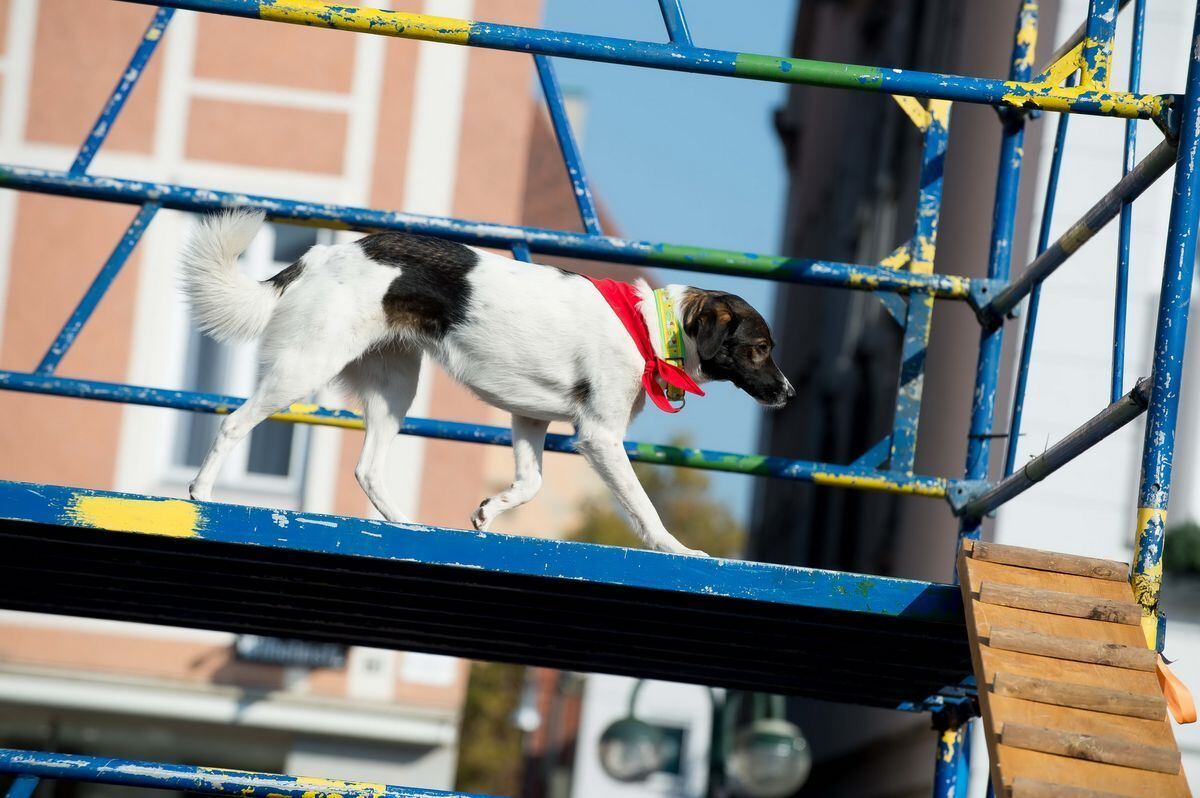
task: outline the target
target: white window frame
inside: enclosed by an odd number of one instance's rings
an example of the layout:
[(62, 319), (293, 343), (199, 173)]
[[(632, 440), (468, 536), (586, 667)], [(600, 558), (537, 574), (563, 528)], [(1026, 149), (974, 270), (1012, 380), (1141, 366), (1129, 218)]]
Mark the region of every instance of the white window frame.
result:
[[(308, 425), (294, 424), (288, 476), (254, 473), (249, 470), (250, 447), (253, 433), (240, 442), (227, 459), (217, 478), (216, 485), (219, 490), (245, 498), (247, 494), (270, 497), (275, 503), (299, 506), (303, 495), (309, 440)], [(258, 360), (258, 342), (222, 344), (229, 353), (219, 393), (243, 397), (250, 396), (257, 384)], [(257, 280), (266, 280), (290, 264), (274, 261), (275, 225), (266, 223), (239, 260), (238, 269)], [(180, 414), (174, 425), (170, 447), (171, 452), (165, 475), (166, 481), (185, 484), (195, 476), (196, 466), (186, 464), (183, 460), (191, 424), (198, 414)], [(187, 352), (184, 364), (183, 382), (187, 390), (196, 390), (190, 379), (194, 371), (197, 353), (195, 343), (200, 335), (188, 318), (185, 336)], [(334, 240), (332, 230), (317, 229), (317, 243), (330, 244)], [(194, 217), (189, 225), (197, 223)]]

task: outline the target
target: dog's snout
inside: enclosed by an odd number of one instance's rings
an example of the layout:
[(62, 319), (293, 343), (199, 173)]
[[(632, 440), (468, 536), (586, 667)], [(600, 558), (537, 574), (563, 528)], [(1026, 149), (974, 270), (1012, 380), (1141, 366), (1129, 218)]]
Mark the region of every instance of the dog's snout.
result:
[(786, 397), (790, 400), (796, 396), (796, 392), (790, 381), (786, 383)]

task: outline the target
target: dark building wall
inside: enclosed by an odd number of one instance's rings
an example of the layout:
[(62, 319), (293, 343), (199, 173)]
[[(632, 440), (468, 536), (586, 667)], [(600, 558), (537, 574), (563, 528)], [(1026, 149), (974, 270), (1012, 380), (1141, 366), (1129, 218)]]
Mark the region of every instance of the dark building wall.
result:
[[(921, 145), (920, 134), (890, 97), (796, 86), (776, 118), (791, 177), (782, 252), (801, 257), (874, 263), (912, 235)], [(799, 391), (786, 410), (765, 417), (760, 450), (775, 455), (848, 464), (891, 430), (898, 374), (900, 330), (870, 293), (787, 285), (780, 290), (776, 311), (778, 357)], [(956, 523), (944, 502), (773, 481), (760, 484), (749, 554), (756, 559), (879, 574), (948, 581), (951, 572)], [(793, 54), (815, 59), (1006, 78), (1018, 0), (972, 3), (955, 0), (802, 0), (797, 23)], [(818, 764), (805, 796), (927, 796), (932, 777), (935, 738), (926, 716), (797, 700), (790, 709), (811, 740)], [(952, 112), (935, 270), (973, 276), (986, 274), (1000, 130), (994, 109), (957, 103)], [(960, 302), (937, 302), (930, 342), (916, 466), (919, 473), (958, 476), (963, 471), (979, 330), (971, 311)], [(1029, 126), (1013, 267), (1024, 266), (1040, 122)], [(1049, 54), (1054, 34), (1043, 24), (1038, 53)], [(1006, 426), (1007, 409), (1002, 399), (997, 408), (998, 427)], [(1043, 21), (1057, 17), (1057, 4), (1044, 3)], [(1001, 374), (1000, 395), (1005, 395), (1010, 378)], [(863, 651), (872, 652), (871, 640), (862, 640)]]

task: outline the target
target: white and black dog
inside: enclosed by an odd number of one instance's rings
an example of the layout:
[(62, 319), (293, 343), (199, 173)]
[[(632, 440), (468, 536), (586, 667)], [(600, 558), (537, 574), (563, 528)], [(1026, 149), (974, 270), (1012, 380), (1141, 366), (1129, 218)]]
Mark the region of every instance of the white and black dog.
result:
[[(189, 491), (194, 499), (209, 500), (224, 458), (257, 424), (336, 378), (361, 397), (367, 436), (354, 475), (376, 508), (388, 520), (405, 521), (389, 497), (383, 478), (386, 456), (415, 395), (423, 355), (427, 354), (481, 399), (512, 414), (515, 477), (510, 487), (480, 504), (470, 520), (484, 531), (500, 513), (530, 501), (540, 489), (544, 438), (550, 421), (570, 421), (576, 429), (578, 450), (612, 490), (647, 546), (660, 551), (698, 555), (669, 534), (637, 479), (622, 444), (628, 425), (644, 404), (642, 377), (648, 362), (602, 293), (587, 278), (552, 267), (533, 265), (446, 240), (394, 232), (371, 234), (349, 244), (311, 247), (298, 261), (263, 283), (238, 272), (236, 262), (264, 221), (263, 213), (241, 210), (212, 215), (203, 220), (183, 253), (183, 280), (198, 328), (219, 340), (260, 340), (261, 381), (251, 397), (225, 420)], [(677, 308), (685, 345), (684, 371), (695, 381), (729, 380), (763, 404), (779, 408), (795, 393), (772, 358), (773, 340), (762, 316), (737, 296), (672, 284), (664, 290)], [(664, 355), (655, 301), (638, 303), (657, 354)], [(636, 288), (645, 301), (652, 293), (641, 281)]]

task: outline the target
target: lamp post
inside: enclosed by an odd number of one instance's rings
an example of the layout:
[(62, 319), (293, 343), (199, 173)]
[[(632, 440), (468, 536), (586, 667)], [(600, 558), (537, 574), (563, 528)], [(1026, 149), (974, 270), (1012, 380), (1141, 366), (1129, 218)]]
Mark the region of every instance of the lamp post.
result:
[[(804, 784), (811, 770), (811, 754), (801, 730), (785, 718), (783, 697), (752, 694), (754, 712), (751, 721), (731, 734), (741, 703), (742, 693), (719, 694), (710, 688), (708, 694), (712, 703), (712, 729), (709, 751), (708, 798), (789, 798)], [(660, 728), (638, 718), (635, 711), (636, 701), (644, 681), (639, 679), (632, 688), (627, 715), (610, 724), (602, 734), (598, 751), (601, 765), (610, 777), (623, 782), (641, 782), (662, 768), (667, 756), (667, 739)]]

